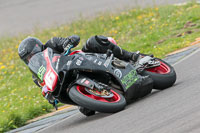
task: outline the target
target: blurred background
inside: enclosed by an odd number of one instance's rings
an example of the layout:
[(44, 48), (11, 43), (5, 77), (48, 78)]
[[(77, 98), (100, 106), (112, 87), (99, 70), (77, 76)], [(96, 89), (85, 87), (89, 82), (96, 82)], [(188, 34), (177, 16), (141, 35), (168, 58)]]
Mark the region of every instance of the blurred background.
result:
[(33, 0), (0, 0), (0, 36), (11, 35), (16, 35), (20, 33), (29, 33), (36, 29), (46, 28), (72, 22), (72, 21), (81, 18), (79, 17), (83, 17), (86, 19), (93, 17), (99, 13), (106, 12), (118, 12), (129, 9), (135, 7), (150, 7), (154, 6), (171, 4), (187, 2), (192, 0)]

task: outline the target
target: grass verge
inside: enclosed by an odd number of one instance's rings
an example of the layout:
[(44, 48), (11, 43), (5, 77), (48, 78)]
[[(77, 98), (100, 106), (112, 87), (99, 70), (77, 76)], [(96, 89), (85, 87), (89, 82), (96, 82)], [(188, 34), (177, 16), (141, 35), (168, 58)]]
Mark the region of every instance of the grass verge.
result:
[[(151, 54), (152, 53), (157, 57), (163, 58), (168, 53), (173, 51), (190, 45), (190, 43), (200, 36), (200, 5), (195, 3), (188, 3), (190, 4), (179, 6), (166, 6), (142, 9), (134, 9), (122, 12), (119, 14), (100, 14), (97, 18), (90, 20), (85, 20), (83, 19), (75, 22), (69, 25), (64, 25), (54, 28), (42, 30), (36, 29), (34, 33), (28, 36), (34, 36), (39, 38), (44, 43), (53, 36), (60, 36), (65, 37), (74, 34), (81, 36), (81, 41), (77, 49), (80, 49), (87, 39), (95, 34), (109, 36), (113, 36), (121, 47), (129, 51), (134, 51), (139, 50), (143, 53)], [(0, 106), (0, 132), (4, 132), (24, 125), (26, 121), (44, 113), (48, 113), (53, 107), (41, 96), (41, 90), (32, 83), (31, 74), (21, 60), (20, 62), (17, 52), (18, 44), (28, 35), (19, 35), (21, 36), (10, 38), (4, 38), (0, 39)]]

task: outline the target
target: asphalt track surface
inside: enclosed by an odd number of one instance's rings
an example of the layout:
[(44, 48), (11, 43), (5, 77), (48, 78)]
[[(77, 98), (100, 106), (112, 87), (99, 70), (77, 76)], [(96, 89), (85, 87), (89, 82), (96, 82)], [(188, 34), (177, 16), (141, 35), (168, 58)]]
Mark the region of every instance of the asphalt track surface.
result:
[(36, 30), (59, 25), (63, 24), (70, 23), (80, 18), (80, 16), (86, 19), (90, 18), (96, 15), (101, 12), (109, 12), (107, 11), (117, 12), (122, 10), (131, 8), (136, 7), (145, 7), (170, 4), (186, 2), (191, 0), (0, 0), (0, 37), (5, 36), (10, 36), (17, 35), (20, 33), (27, 33), (29, 34)]
[(190, 133), (188, 132), (199, 133), (200, 131), (200, 92), (200, 81), (199, 83), (200, 75), (200, 48), (194, 52), (183, 59), (175, 63), (174, 67), (176, 71), (177, 75), (177, 80), (174, 86), (163, 91), (155, 91), (151, 94), (146, 97), (135, 102), (127, 106), (125, 110), (114, 114), (110, 114), (98, 113), (94, 116), (88, 117), (83, 116), (81, 113), (77, 113), (51, 126), (39, 131), (39, 133), (62, 133), (66, 132), (73, 133), (120, 133), (124, 132), (125, 133)]

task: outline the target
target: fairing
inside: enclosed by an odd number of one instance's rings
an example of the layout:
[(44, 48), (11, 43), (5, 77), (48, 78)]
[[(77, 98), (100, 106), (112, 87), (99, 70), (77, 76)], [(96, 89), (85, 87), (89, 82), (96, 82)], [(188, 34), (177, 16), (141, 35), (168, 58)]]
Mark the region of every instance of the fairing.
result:
[(58, 73), (57, 75), (58, 70), (60, 55), (53, 53), (53, 50), (49, 48), (48, 48), (42, 52), (38, 53), (31, 58), (29, 63), (28, 65), (33, 74), (41, 80), (46, 85), (48, 90), (51, 92), (53, 92), (55, 90), (58, 79)]
[(96, 73), (107, 74), (111, 75), (119, 82), (122, 87), (124, 91), (124, 92), (131, 87), (131, 85), (135, 83), (138, 79), (138, 77), (136, 71), (134, 67), (128, 63), (124, 62), (124, 67), (120, 67), (113, 65), (113, 61), (105, 54), (84, 53), (83, 53), (80, 52), (70, 56), (72, 56), (74, 57), (67, 61), (63, 68), (64, 71), (68, 71), (77, 70), (81, 72), (87, 72), (95, 74)]

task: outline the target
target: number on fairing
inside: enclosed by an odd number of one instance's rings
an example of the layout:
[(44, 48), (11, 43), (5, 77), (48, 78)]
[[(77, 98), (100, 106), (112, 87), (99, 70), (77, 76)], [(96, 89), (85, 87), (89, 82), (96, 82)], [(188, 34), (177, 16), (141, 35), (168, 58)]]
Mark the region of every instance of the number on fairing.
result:
[(55, 80), (56, 77), (54, 73), (52, 72), (54, 71), (49, 70), (46, 76), (45, 77), (45, 82), (48, 87), (52, 90), (53, 88), (53, 84)]

